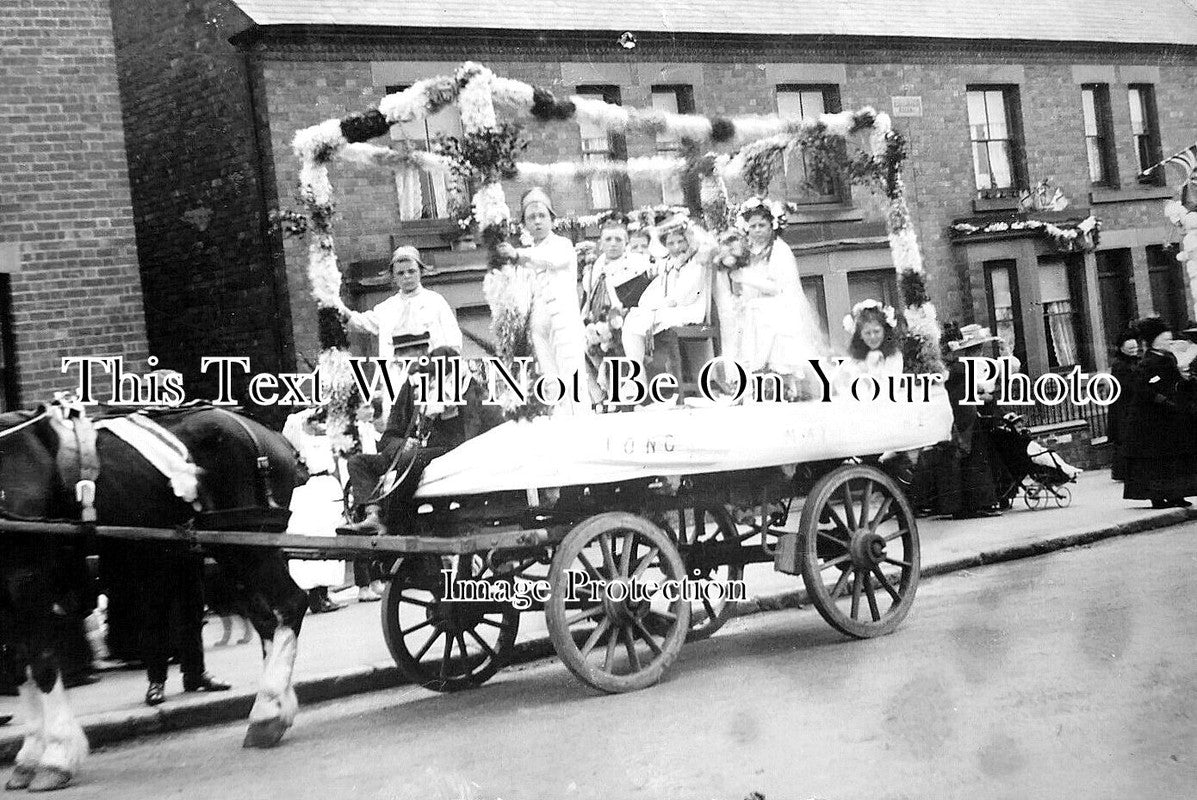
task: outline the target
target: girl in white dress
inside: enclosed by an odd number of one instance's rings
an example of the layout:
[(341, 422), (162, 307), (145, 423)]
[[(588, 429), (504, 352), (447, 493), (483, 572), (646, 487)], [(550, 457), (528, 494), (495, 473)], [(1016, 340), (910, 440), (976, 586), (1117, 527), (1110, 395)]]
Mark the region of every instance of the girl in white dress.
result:
[[(310, 417), (319, 409), (313, 408), (288, 416), (282, 434), (295, 446), (309, 473), (308, 481), (293, 491), (289, 508), (291, 512), (287, 533), (311, 536), (329, 536), (344, 523), (342, 483), (328, 436), (314, 425)], [(290, 574), (300, 588), (308, 592), (310, 609), (315, 613), (337, 610), (342, 607), (328, 599), (328, 589), (345, 584), (345, 562), (337, 560), (296, 560), (289, 561)]]
[(826, 350), (823, 336), (801, 286), (797, 265), (790, 248), (779, 235), (785, 212), (781, 204), (770, 205), (754, 197), (740, 208), (740, 224), (746, 231), (749, 247), (748, 265), (729, 271), (719, 270), (716, 283), (716, 301), (720, 319), (722, 355), (737, 361), (746, 372), (772, 372), (785, 377), (788, 392), (810, 395), (815, 377), (809, 361), (822, 357)]

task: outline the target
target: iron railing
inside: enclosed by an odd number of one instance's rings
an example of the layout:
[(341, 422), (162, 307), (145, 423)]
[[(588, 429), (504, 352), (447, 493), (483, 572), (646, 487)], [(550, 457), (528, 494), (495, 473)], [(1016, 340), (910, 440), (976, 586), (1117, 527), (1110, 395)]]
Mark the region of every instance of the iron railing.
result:
[(1076, 404), (1068, 401), (1053, 406), (1038, 404), (1031, 406), (1005, 406), (1002, 411), (1012, 411), (1023, 416), (1029, 426), (1034, 427), (1061, 424), (1083, 420), (1088, 422), (1090, 439), (1097, 439), (1107, 435), (1109, 411), (1107, 407), (1094, 404)]

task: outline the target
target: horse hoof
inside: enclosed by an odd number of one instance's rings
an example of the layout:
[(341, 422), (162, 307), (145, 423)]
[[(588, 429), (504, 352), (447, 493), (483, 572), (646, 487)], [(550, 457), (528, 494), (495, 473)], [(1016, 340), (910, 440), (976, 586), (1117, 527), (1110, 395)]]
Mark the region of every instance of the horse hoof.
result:
[(282, 738), (289, 726), (282, 719), (271, 719), (250, 723), (243, 742), (243, 748), (270, 748), (276, 746)]
[(28, 788), (34, 779), (36, 772), (34, 768), (23, 766), (16, 766), (5, 786), (5, 790), (22, 790)]
[(32, 792), (52, 791), (64, 788), (70, 783), (72, 778), (71, 774), (60, 769), (52, 767), (39, 767), (33, 780), (28, 789)]

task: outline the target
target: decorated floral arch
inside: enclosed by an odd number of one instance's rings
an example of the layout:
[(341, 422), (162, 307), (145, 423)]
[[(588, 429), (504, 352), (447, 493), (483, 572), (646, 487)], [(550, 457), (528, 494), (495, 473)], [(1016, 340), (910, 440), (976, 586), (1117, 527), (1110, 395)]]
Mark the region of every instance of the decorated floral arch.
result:
[[(739, 176), (756, 197), (765, 198), (779, 157), (799, 148), (815, 169), (832, 169), (884, 196), (889, 243), (903, 300), (913, 370), (925, 372), (942, 370), (936, 312), (927, 295), (922, 260), (906, 202), (901, 172), (906, 153), (904, 136), (892, 128), (890, 117), (869, 107), (805, 120), (773, 115), (707, 116), (612, 105), (594, 97), (557, 98), (549, 90), (499, 76), (480, 64), (466, 62), (451, 75), (431, 77), (381, 99), (377, 108), (324, 122), (297, 132), (292, 145), (301, 160), (300, 196), (306, 208), (310, 284), (321, 315), (321, 375), (330, 389), (329, 431), (343, 430), (351, 418), (354, 387), (349, 373), (343, 323), (349, 312), (341, 297), (341, 280), (333, 240), (334, 194), (328, 166), (339, 159), (390, 169), (450, 173), (474, 188), (470, 218), (478, 239), (489, 247), (491, 271), (484, 284), (501, 357), (519, 356), (521, 327), (526, 327), (528, 307), (514, 298), (528, 296), (530, 281), (523, 268), (503, 263), (495, 250), (512, 232), (512, 219), (501, 181), (515, 179), (547, 185), (619, 173), (635, 178), (684, 173), (699, 178), (702, 216), (708, 228), (719, 234), (735, 220), (726, 180)], [(517, 160), (524, 146), (519, 137), (524, 124), (544, 125), (581, 121), (610, 132), (667, 133), (683, 141), (683, 154), (598, 163), (561, 162), (548, 164)], [(445, 141), (433, 152), (369, 143), (396, 125), (420, 120), (452, 104), (460, 110), (463, 136)]]

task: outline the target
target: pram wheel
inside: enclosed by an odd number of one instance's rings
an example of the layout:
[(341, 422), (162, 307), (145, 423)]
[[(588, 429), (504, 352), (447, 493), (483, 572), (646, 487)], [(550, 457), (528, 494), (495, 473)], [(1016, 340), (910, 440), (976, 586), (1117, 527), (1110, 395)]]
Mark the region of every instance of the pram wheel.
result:
[(1062, 486), (1053, 487), (1049, 490), (1054, 496), (1057, 507), (1062, 508), (1068, 507), (1072, 501), (1072, 494), (1068, 486)]
[(1026, 506), (1031, 510), (1035, 510), (1046, 503), (1043, 487), (1038, 484), (1032, 484), (1025, 487), (1023, 496)]

